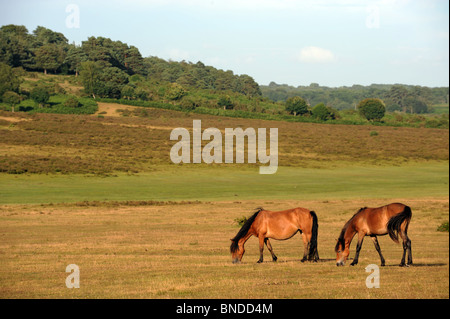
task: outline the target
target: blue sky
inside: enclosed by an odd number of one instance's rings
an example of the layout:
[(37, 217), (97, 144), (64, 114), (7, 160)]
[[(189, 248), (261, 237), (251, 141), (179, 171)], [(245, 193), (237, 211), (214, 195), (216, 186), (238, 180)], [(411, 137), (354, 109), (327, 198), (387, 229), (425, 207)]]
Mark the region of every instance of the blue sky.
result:
[(157, 56), (166, 60), (202, 62), (220, 69), (232, 70), (237, 74), (249, 74), (259, 83), (265, 85), (272, 81), (296, 86), (314, 83), (334, 87), (357, 84), (368, 85), (375, 83), (393, 84), (397, 83), (430, 86), (449, 86), (449, 2), (445, 0), (285, 0), (111, 0), (107, 1), (65, 0), (0, 0), (0, 25), (11, 24), (25, 25), (31, 33), (39, 25), (63, 33), (71, 42), (80, 43), (90, 36), (104, 36), (136, 46), (143, 56)]

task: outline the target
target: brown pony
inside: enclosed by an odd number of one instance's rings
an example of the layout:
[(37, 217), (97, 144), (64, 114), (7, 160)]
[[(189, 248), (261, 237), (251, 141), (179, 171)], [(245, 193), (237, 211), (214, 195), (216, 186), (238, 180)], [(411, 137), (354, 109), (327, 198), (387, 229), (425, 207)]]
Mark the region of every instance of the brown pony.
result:
[[(400, 203), (393, 203), (388, 205), (376, 208), (369, 208), (365, 207), (360, 209), (345, 225), (342, 230), (335, 248), (337, 255), (336, 261), (338, 266), (343, 266), (349, 254), (349, 250), (350, 244), (355, 234), (358, 234), (358, 240), (355, 257), (351, 264), (352, 266), (357, 264), (364, 237), (370, 236), (381, 259), (381, 266), (385, 266), (385, 260), (382, 254), (377, 238), (379, 236), (389, 234), (390, 238), (397, 243), (399, 234), (403, 241), (403, 255), (400, 266), (408, 266), (412, 264), (411, 241), (407, 235), (408, 228), (412, 214), (410, 207)], [(406, 251), (408, 251), (408, 263), (405, 265), (405, 260)]]
[(245, 242), (253, 235), (259, 238), (259, 244), (260, 256), (258, 263), (263, 262), (263, 257), (264, 243), (272, 254), (273, 262), (277, 260), (270, 243), (269, 238), (280, 240), (285, 240), (291, 238), (299, 231), (302, 235), (304, 246), (304, 253), (302, 261), (309, 260), (317, 261), (319, 258), (317, 250), (318, 221), (315, 212), (302, 208), (297, 208), (276, 212), (264, 210), (263, 208), (259, 208), (244, 224), (235, 237), (231, 239), (232, 243), (230, 247), (233, 263), (237, 263), (241, 261), (245, 251), (244, 246)]

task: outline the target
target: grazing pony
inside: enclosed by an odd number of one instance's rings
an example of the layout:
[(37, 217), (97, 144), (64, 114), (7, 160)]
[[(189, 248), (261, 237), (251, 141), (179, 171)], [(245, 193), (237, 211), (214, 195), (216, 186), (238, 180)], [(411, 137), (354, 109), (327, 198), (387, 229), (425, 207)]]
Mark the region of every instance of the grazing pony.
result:
[(269, 238), (279, 240), (285, 240), (294, 236), (297, 232), (301, 232), (304, 245), (304, 253), (302, 261), (309, 260), (317, 261), (319, 257), (317, 249), (318, 223), (317, 215), (312, 211), (300, 207), (283, 211), (269, 211), (259, 208), (244, 224), (232, 241), (230, 248), (233, 263), (240, 263), (245, 251), (244, 246), (245, 242), (253, 235), (259, 238), (259, 244), (260, 256), (258, 263), (263, 262), (263, 257), (264, 243), (272, 254), (273, 261), (278, 260), (272, 249)]
[[(351, 264), (352, 266), (357, 264), (364, 237), (370, 236), (381, 259), (381, 266), (385, 266), (385, 260), (381, 252), (377, 237), (388, 234), (393, 241), (399, 243), (399, 235), (402, 239), (403, 243), (403, 255), (400, 266), (408, 266), (412, 264), (411, 241), (407, 235), (408, 228), (412, 214), (410, 207), (400, 203), (393, 203), (388, 205), (376, 208), (369, 208), (365, 207), (360, 209), (345, 225), (342, 230), (334, 250), (337, 254), (336, 262), (338, 266), (343, 266), (349, 254), (349, 250), (350, 244), (354, 236), (358, 233), (358, 240), (355, 257)], [(408, 250), (408, 263), (405, 263), (405, 255)]]

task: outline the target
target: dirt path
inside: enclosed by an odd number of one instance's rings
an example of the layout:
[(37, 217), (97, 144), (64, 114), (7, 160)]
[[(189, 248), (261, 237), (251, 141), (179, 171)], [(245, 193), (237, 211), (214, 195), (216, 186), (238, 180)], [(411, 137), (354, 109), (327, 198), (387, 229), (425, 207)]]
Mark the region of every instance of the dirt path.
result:
[(15, 122), (28, 121), (32, 119), (21, 118), (13, 117), (8, 117), (0, 116), (1, 121), (2, 120), (5, 120), (11, 122)]
[[(120, 109), (133, 110), (137, 108), (138, 107), (126, 105), (121, 104), (111, 103), (97, 102), (98, 106), (98, 110), (94, 115), (96, 116), (100, 114), (104, 116), (120, 117), (120, 113), (116, 111)], [(107, 113), (102, 113), (105, 112)]]
[[(98, 102), (98, 111), (93, 115), (95, 116), (100, 115), (114, 117), (120, 117), (121, 115), (117, 110), (121, 109), (132, 110), (139, 108), (139, 107), (132, 106), (120, 104), (110, 103)], [(117, 125), (131, 127), (145, 127), (150, 129), (167, 130), (172, 130), (176, 127), (166, 126), (145, 125), (137, 124), (129, 124), (119, 123), (121, 124), (113, 123), (101, 123), (107, 125)]]

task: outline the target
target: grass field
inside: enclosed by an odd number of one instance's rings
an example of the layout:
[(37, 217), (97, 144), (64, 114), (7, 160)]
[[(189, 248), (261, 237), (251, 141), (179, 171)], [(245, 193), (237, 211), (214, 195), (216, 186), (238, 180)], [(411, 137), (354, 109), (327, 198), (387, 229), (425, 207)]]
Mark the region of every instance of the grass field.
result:
[[(438, 129), (332, 125), (245, 120), (147, 109), (144, 117), (118, 117), (113, 106), (102, 117), (46, 114), (0, 113), (0, 212), (0, 298), (449, 298), (449, 232), (438, 232), (437, 228), (449, 220), (449, 201), (448, 130)], [(203, 129), (209, 127), (279, 127), (279, 169), (275, 175), (258, 175), (258, 165), (175, 165), (169, 163), (170, 130), (175, 127), (191, 128), (193, 118), (201, 118)], [(379, 239), (388, 266), (381, 268), (379, 289), (366, 289), (366, 265), (379, 263), (379, 257), (370, 240), (365, 240), (358, 266), (335, 267), (335, 240), (344, 224), (361, 206), (380, 206), (397, 200), (412, 207), (413, 215), (409, 231), (415, 265), (406, 269), (398, 267), (403, 249), (386, 237)], [(250, 215), (259, 206), (272, 210), (302, 206), (316, 211), (319, 219), (319, 263), (299, 263), (303, 249), (299, 234), (287, 241), (272, 243), (279, 262), (271, 263), (267, 250), (264, 264), (256, 264), (259, 254), (257, 240), (249, 239), (242, 265), (232, 265), (229, 250), (230, 240), (239, 230), (235, 219)], [(66, 267), (71, 263), (80, 267), (80, 289), (66, 289)], [(354, 242), (350, 257), (354, 255)]]
[(115, 177), (72, 175), (0, 175), (0, 204), (53, 203), (91, 201), (114, 201), (139, 200), (172, 201), (189, 200), (212, 201), (218, 200), (273, 199), (320, 200), (341, 199), (386, 198), (394, 197), (411, 198), (442, 196), (448, 195), (449, 169), (447, 162), (427, 162), (398, 166), (368, 166), (340, 167), (332, 169), (323, 169), (292, 167), (280, 167), (277, 173), (272, 175), (260, 175), (257, 168), (210, 167), (180, 166), (172, 165), (153, 173), (144, 173), (131, 175), (120, 174)]
[[(393, 198), (388, 200), (364, 200), (304, 201), (293, 200), (261, 201), (232, 201), (171, 205), (132, 206), (107, 204), (96, 206), (58, 205), (25, 205), (3, 206), (1, 210), (0, 277), (0, 298), (449, 298), (449, 233), (436, 232), (436, 228), (443, 222), (448, 220), (448, 198), (409, 199)], [(358, 266), (335, 267), (334, 241), (344, 223), (362, 205), (381, 205), (387, 201), (402, 201), (413, 207), (413, 216), (409, 232), (413, 249), (414, 266), (407, 268), (398, 267), (403, 249), (386, 237), (380, 238), (380, 245), (386, 260), (386, 267), (380, 269), (380, 289), (368, 289), (365, 285), (366, 276), (365, 267), (370, 264), (379, 264), (379, 258), (370, 240), (365, 241)], [(266, 249), (264, 264), (256, 264), (259, 255), (257, 240), (252, 237), (247, 243), (243, 264), (232, 265), (229, 250), (230, 240), (239, 229), (233, 220), (251, 213), (257, 205), (272, 209), (301, 206), (316, 210), (319, 218), (319, 253), (322, 260), (318, 263), (299, 263), (303, 249), (299, 234), (287, 241), (271, 241), (278, 258), (277, 264), (272, 262)], [(77, 264), (80, 270), (80, 289), (66, 289), (66, 266), (70, 264)], [(355, 254), (353, 242), (351, 257)]]

